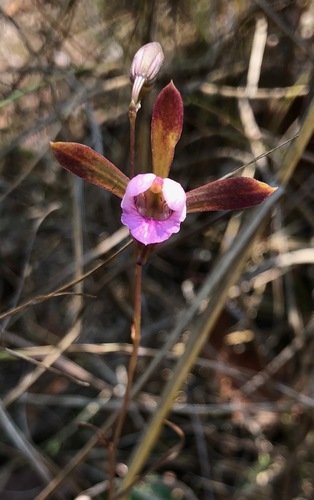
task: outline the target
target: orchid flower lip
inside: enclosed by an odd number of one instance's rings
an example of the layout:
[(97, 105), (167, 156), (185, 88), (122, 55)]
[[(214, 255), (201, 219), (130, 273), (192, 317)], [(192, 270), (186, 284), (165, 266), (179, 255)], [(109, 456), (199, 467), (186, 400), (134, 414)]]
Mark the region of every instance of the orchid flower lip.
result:
[(128, 227), (134, 239), (145, 245), (160, 243), (167, 240), (171, 235), (179, 231), (181, 222), (186, 218), (186, 195), (181, 185), (175, 181), (167, 178), (163, 179), (151, 173), (147, 174), (140, 174), (131, 179), (127, 186), (126, 191), (121, 203), (122, 211), (122, 223)]

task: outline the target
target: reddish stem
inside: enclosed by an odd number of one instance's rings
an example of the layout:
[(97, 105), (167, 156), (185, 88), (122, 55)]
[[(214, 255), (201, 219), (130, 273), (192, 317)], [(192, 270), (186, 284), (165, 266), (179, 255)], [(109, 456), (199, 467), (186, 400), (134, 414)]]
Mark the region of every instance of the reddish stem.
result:
[(136, 106), (132, 101), (129, 107), (129, 111), (128, 115), (129, 117), (130, 131), (130, 176), (131, 180), (134, 176), (135, 170), (134, 164), (135, 166), (135, 126), (136, 122), (137, 110)]
[(141, 298), (142, 276), (142, 266), (137, 264), (135, 270), (135, 287), (134, 310), (133, 322), (131, 330), (131, 336), (133, 344), (133, 348), (130, 359), (128, 369), (128, 378), (121, 410), (118, 419), (114, 433), (111, 450), (109, 464), (109, 485), (108, 500), (114, 500), (115, 480), (115, 471), (116, 467), (118, 442), (120, 438), (124, 422), (126, 417), (132, 384), (136, 367), (138, 355), (138, 350), (140, 345), (141, 331)]

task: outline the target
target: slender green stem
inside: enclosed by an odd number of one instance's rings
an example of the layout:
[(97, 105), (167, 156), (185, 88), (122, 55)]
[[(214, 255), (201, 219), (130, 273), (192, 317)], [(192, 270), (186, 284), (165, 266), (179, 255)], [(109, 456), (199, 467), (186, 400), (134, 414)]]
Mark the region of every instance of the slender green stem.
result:
[(142, 266), (136, 264), (135, 273), (135, 281), (134, 316), (131, 331), (131, 336), (133, 344), (133, 348), (129, 363), (128, 372), (128, 378), (123, 402), (122, 406), (115, 429), (111, 449), (109, 465), (109, 488), (108, 499), (113, 500), (114, 496), (114, 491), (116, 460), (118, 443), (122, 430), (123, 425), (126, 417), (133, 379), (136, 367), (141, 335), (141, 298), (142, 276)]

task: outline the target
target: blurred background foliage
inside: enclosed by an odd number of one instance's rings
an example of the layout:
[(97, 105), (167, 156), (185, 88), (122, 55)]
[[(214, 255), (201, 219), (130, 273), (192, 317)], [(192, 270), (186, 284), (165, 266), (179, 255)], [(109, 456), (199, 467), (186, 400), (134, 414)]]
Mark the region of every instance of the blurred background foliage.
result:
[[(49, 140), (76, 141), (92, 146), (128, 174), (129, 134), (127, 111), (130, 98), (129, 67), (135, 51), (147, 41), (160, 41), (165, 53), (165, 62), (152, 94), (144, 100), (137, 122), (137, 171), (150, 171), (150, 116), (155, 95), (171, 78), (183, 96), (185, 107), (184, 128), (170, 176), (189, 189), (223, 176), (295, 135), (313, 95), (314, 4), (309, 0), (188, 0), (136, 1), (66, 0), (2, 0), (0, 8), (0, 314), (52, 291), (101, 262), (124, 244), (129, 235), (121, 226), (119, 201), (95, 186), (84, 183), (62, 170), (49, 152)], [(314, 494), (313, 357), (313, 244), (314, 142), (310, 141), (281, 199), (255, 244), (240, 279), (232, 286), (216, 326), (176, 400), (170, 419), (183, 430), (186, 442), (179, 453), (162, 462), (157, 473), (134, 490), (131, 498), (242, 499), (312, 499)], [(107, 467), (105, 445), (95, 437), (95, 429), (80, 425), (83, 421), (100, 428), (119, 406), (126, 377), (133, 303), (133, 251), (130, 247), (108, 265), (65, 294), (32, 304), (1, 319), (0, 385), (2, 401), (0, 415), (0, 499), (9, 500), (55, 498), (72, 499), (85, 490), (88, 498), (105, 498)], [(185, 310), (189, 307), (222, 253), (232, 246), (244, 221), (242, 213), (210, 214), (191, 214), (179, 233), (153, 255), (144, 269), (143, 336), (138, 378), (147, 370)], [(158, 410), (159, 395), (192, 330), (198, 329), (197, 317), (185, 329), (133, 401), (120, 445), (118, 475), (123, 475), (132, 450), (148, 417)], [(246, 167), (245, 173), (274, 184), (286, 146)], [(178, 441), (178, 436), (166, 426), (147, 464), (148, 469)], [(41, 492), (57, 477), (62, 478), (51, 494)], [(87, 454), (79, 454), (93, 436), (96, 441)], [(62, 470), (73, 459), (76, 467), (62, 477)], [(198, 315), (208, 307), (203, 300)]]

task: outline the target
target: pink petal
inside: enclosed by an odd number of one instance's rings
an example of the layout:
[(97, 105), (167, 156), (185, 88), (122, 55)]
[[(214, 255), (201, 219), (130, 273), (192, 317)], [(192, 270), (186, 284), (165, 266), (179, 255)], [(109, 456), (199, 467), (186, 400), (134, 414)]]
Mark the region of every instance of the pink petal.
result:
[(186, 218), (186, 194), (181, 185), (173, 180), (166, 178), (163, 182), (163, 189), (162, 191), (166, 202), (170, 209), (174, 211), (178, 211), (181, 213), (182, 221)]
[(141, 193), (145, 192), (146, 190), (150, 188), (153, 182), (157, 175), (150, 173), (147, 174), (140, 174), (130, 180), (127, 186), (125, 194), (126, 194), (131, 197), (132, 196), (136, 196)]
[(173, 214), (165, 221), (159, 221), (145, 218), (136, 211), (132, 213), (124, 214), (121, 219), (123, 224), (125, 224), (129, 229), (133, 237), (138, 241), (146, 245), (160, 243), (167, 240), (172, 234), (177, 233), (180, 229), (180, 220)]
[(172, 234), (177, 233), (180, 229), (180, 223), (186, 218), (186, 198), (184, 190), (177, 182), (167, 179), (163, 179), (163, 194), (166, 202), (173, 212), (167, 220), (157, 220), (145, 217), (139, 213), (136, 206), (134, 197), (150, 188), (156, 176), (153, 174), (140, 174), (132, 179), (129, 183), (122, 201), (121, 205), (123, 213), (121, 219), (122, 223), (128, 227), (133, 237), (138, 241), (146, 245), (160, 243), (168, 239)]

